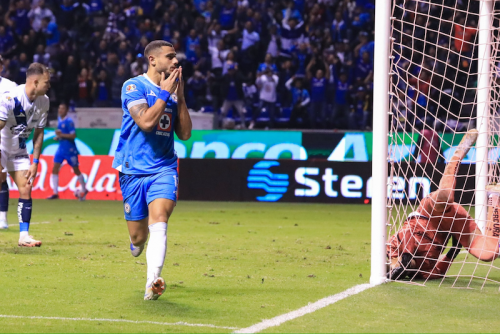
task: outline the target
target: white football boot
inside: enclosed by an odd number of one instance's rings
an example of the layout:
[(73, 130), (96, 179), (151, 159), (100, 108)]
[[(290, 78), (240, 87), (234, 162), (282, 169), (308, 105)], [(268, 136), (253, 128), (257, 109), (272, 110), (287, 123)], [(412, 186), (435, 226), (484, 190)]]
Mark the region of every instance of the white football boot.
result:
[(166, 288), (164, 279), (160, 277), (159, 277), (152, 281), (154, 282), (146, 284), (146, 290), (144, 296), (144, 300), (156, 300), (162, 295)]

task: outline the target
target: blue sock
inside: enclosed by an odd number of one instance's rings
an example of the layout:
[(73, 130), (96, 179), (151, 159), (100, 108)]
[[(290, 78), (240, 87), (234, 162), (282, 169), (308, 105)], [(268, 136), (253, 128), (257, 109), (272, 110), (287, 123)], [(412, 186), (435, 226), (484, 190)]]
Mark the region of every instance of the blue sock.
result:
[(1, 182), (0, 195), (0, 212), (6, 212), (8, 211), (9, 193), (8, 183), (6, 181), (2, 183)]
[(23, 233), (21, 232), (28, 232), (31, 218), (32, 208), (32, 199), (19, 199), (18, 208), (18, 217), (20, 224), (20, 231), (22, 235)]

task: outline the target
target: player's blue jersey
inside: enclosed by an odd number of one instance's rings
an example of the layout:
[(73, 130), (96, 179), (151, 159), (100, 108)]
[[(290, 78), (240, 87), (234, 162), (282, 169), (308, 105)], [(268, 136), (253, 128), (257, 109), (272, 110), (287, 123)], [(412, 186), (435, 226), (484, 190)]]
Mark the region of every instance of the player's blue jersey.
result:
[(122, 104), (123, 114), (121, 132), (113, 163), (113, 167), (125, 174), (148, 175), (160, 173), (167, 168), (177, 168), (177, 156), (174, 150), (174, 126), (177, 115), (177, 97), (173, 93), (168, 100), (163, 114), (157, 126), (150, 132), (146, 132), (140, 129), (133, 119), (129, 111), (130, 108), (138, 104), (147, 103), (149, 107), (154, 105), (161, 90), (160, 86), (154, 83), (144, 74), (131, 79), (125, 82), (122, 89)]
[[(70, 117), (66, 116), (64, 119), (58, 118), (58, 128), (62, 133), (63, 134), (71, 134), (75, 133), (75, 126), (73, 121)], [(76, 147), (75, 140), (73, 139), (69, 139), (61, 138), (58, 150), (60, 151), (67, 152), (71, 152), (76, 151)]]

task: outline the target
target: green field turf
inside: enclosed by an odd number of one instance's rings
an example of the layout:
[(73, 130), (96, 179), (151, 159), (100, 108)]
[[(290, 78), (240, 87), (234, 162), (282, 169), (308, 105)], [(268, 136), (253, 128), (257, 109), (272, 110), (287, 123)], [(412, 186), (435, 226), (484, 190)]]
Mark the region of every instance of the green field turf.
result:
[[(145, 253), (138, 258), (130, 256), (128, 238), (120, 202), (87, 202), (34, 200), (32, 224), (30, 233), (44, 242), (40, 249), (21, 249), (17, 247), (18, 225), (0, 233), (0, 332), (232, 332), (231, 328), (191, 327), (185, 324), (206, 324), (224, 327), (243, 328), (296, 309), (359, 284), (368, 283), (370, 272), (370, 206), (356, 205), (180, 202), (173, 213), (168, 232), (168, 253), (163, 273), (168, 286), (165, 294), (157, 301), (143, 301), (146, 267)], [(439, 287), (433, 282), (424, 287), (393, 283), (373, 288), (307, 315), (265, 330), (266, 332), (500, 332), (498, 312), (498, 289), (478, 290), (463, 290)], [(99, 321), (25, 318), (30, 316), (72, 318), (115, 319), (168, 323), (177, 325)], [(15, 199), (11, 201), (9, 217), (12, 224), (16, 221)], [(5, 318), (9, 315), (24, 318)]]

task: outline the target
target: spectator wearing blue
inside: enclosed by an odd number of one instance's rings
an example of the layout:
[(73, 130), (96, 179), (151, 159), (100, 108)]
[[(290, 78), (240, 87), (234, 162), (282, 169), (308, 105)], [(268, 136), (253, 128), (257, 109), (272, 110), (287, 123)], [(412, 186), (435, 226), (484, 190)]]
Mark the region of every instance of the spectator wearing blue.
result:
[(9, 53), (14, 49), (15, 45), (14, 39), (12, 35), (11, 34), (7, 32), (5, 27), (0, 25), (0, 54), (4, 55)]
[(59, 44), (60, 38), (60, 33), (57, 24), (54, 22), (50, 22), (50, 18), (46, 17), (42, 19), (42, 30), (41, 30), (45, 36), (46, 40), (46, 45), (49, 53), (51, 54), (55, 53), (53, 52), (49, 51), (54, 49)]
[(302, 21), (302, 16), (299, 10), (296, 8), (295, 3), (293, 0), (289, 0), (286, 8), (282, 10), (282, 16), (290, 19), (295, 19), (299, 21)]
[(145, 16), (149, 18), (152, 18), (154, 13), (156, 2), (156, 0), (140, 0), (139, 4), (142, 10), (143, 14), (143, 16)]
[(335, 18), (332, 23), (331, 27), (331, 31), (332, 41), (336, 43), (342, 41), (347, 38), (348, 30), (347, 24), (344, 20), (341, 11), (337, 11), (335, 14)]
[(355, 77), (357, 78), (361, 78), (363, 84), (369, 84), (373, 79), (373, 66), (371, 62), (370, 56), (368, 52), (364, 52), (361, 57), (358, 61), (355, 71)]
[(308, 91), (304, 88), (302, 78), (295, 78), (295, 76), (287, 81), (285, 85), (291, 91), (292, 97), (292, 109), (290, 117), (290, 123), (291, 127), (298, 128), (305, 128), (306, 118), (308, 118), (308, 108), (310, 101), (310, 96)]
[(207, 87), (207, 82), (206, 78), (201, 71), (195, 71), (193, 76), (190, 77), (187, 82), (187, 95), (189, 103), (188, 107), (197, 111), (201, 111), (204, 106), (206, 105), (207, 101), (206, 97)]
[(359, 33), (359, 43), (354, 49), (354, 54), (355, 58), (362, 57), (363, 53), (367, 52), (370, 56), (370, 59), (373, 59), (374, 48), (374, 44), (372, 40), (370, 42), (368, 33), (365, 31), (363, 31)]
[(328, 68), (329, 72), (328, 82), (327, 89), (327, 102), (329, 106), (330, 110), (333, 109), (333, 106), (335, 102), (335, 97), (336, 85), (337, 75), (336, 77), (337, 71), (337, 66), (339, 63), (339, 61), (335, 54), (329, 54), (326, 58), (326, 64)]
[(164, 12), (163, 17), (161, 24), (158, 24), (157, 27), (156, 31), (157, 35), (156, 39), (162, 39), (168, 41), (172, 39), (174, 32), (176, 28), (175, 24), (171, 19), (169, 12)]
[(307, 44), (305, 43), (301, 43), (298, 48), (293, 48), (292, 54), (292, 58), (294, 62), (294, 66), (296, 70), (295, 75), (298, 77), (305, 77), (306, 75), (306, 69), (309, 62), (311, 58), (310, 56), (310, 52)]
[(340, 74), (336, 84), (336, 89), (335, 102), (331, 119), (331, 126), (336, 129), (345, 129), (347, 125), (347, 119), (349, 111), (349, 89), (348, 76), (346, 72), (342, 71)]
[(112, 106), (115, 107), (120, 108), (121, 106), (121, 90), (124, 82), (130, 78), (127, 74), (126, 71), (125, 67), (123, 65), (119, 65), (116, 72), (112, 77), (111, 89), (112, 101)]
[(102, 0), (90, 0), (89, 5), (89, 11), (90, 15), (98, 15), (103, 13), (104, 9), (104, 5)]
[[(47, 52), (45, 47), (43, 44), (39, 44), (36, 49), (36, 52), (33, 57), (33, 62), (36, 62), (41, 63), (47, 66), (49, 65), (50, 58), (50, 54)], [(1, 26), (0, 28), (1, 30)]]
[(9, 7), (9, 10), (5, 16), (6, 20), (6, 24), (14, 29), (14, 31), (18, 36), (23, 35), (28, 33), (31, 28), (31, 24), (30, 20), (28, 16), (29, 8), (27, 5), (27, 1), (18, 0), (13, 4)]
[(294, 72), (292, 67), (292, 63), (290, 59), (285, 59), (282, 63), (279, 75), (278, 94), (280, 103), (282, 107), (287, 108), (291, 106), (291, 101), (292, 101), (290, 89), (289, 91), (285, 85), (288, 80), (294, 76)]
[(259, 65), (257, 72), (260, 73), (264, 73), (268, 67), (270, 67), (273, 73), (278, 73), (278, 71), (276, 66), (274, 63), (272, 55), (268, 53), (265, 57), (264, 62)]
[(245, 118), (244, 99), (244, 95), (242, 87), (244, 79), (243, 76), (234, 63), (230, 63), (228, 67), (228, 73), (223, 76), (221, 92), (224, 94), (224, 101), (221, 108), (221, 119), (223, 120), (226, 116), (230, 108), (233, 107), (236, 109), (239, 114), (240, 118), (241, 128), (246, 128)]
[(248, 75), (248, 72), (255, 73), (256, 67), (257, 54), (259, 49), (260, 36), (258, 32), (253, 29), (253, 25), (251, 21), (246, 21), (242, 36), (242, 43), (241, 47), (242, 55), (241, 62), (244, 73)]
[(225, 4), (224, 5), (220, 10), (218, 14), (218, 22), (220, 23), (223, 30), (229, 30), (233, 28), (235, 23), (236, 11), (236, 10), (233, 5), (233, 1), (231, 0), (226, 0)]
[(185, 44), (185, 54), (187, 59), (192, 62), (196, 57), (196, 46), (200, 46), (200, 40), (196, 34), (196, 30), (195, 29), (191, 29), (188, 37), (186, 37)]
[(25, 83), (26, 77), (26, 73), (28, 68), (31, 63), (28, 59), (26, 53), (21, 53), (19, 57), (19, 61), (17, 63), (17, 73), (16, 77), (14, 81), (19, 85)]
[(309, 111), (310, 121), (310, 125), (313, 129), (326, 127), (326, 118), (327, 102), (326, 97), (329, 74), (329, 68), (326, 63), (324, 64), (325, 72), (321, 69), (317, 69), (313, 77), (312, 68), (320, 61), (317, 56), (313, 57), (308, 65), (307, 72), (307, 76), (310, 83), (311, 101)]
[(111, 81), (108, 76), (107, 72), (103, 68), (99, 73), (93, 85), (94, 93), (93, 91), (94, 103), (94, 107), (109, 107), (111, 104)]
[(370, 128), (368, 124), (369, 118), (371, 113), (370, 108), (370, 98), (368, 94), (367, 95), (366, 90), (363, 86), (359, 86), (357, 91), (355, 99), (355, 103), (351, 107), (351, 111), (349, 115), (349, 130), (369, 130)]
[(304, 21), (299, 21), (295, 18), (289, 18), (285, 17), (282, 22), (281, 33), (281, 50), (280, 55), (284, 57), (291, 57), (290, 53), (293, 46), (299, 45), (301, 43), (308, 43), (308, 39), (305, 33)]
[(269, 122), (270, 128), (274, 128), (275, 123), (276, 119), (276, 112), (277, 90), (279, 79), (278, 75), (275, 74), (270, 66), (266, 66), (262, 74), (258, 74), (258, 77), (256, 81), (256, 85), (259, 91), (259, 108), (256, 109), (253, 114), (251, 123), (248, 128), (253, 129), (255, 123), (258, 116), (264, 109), (268, 112), (270, 121)]

